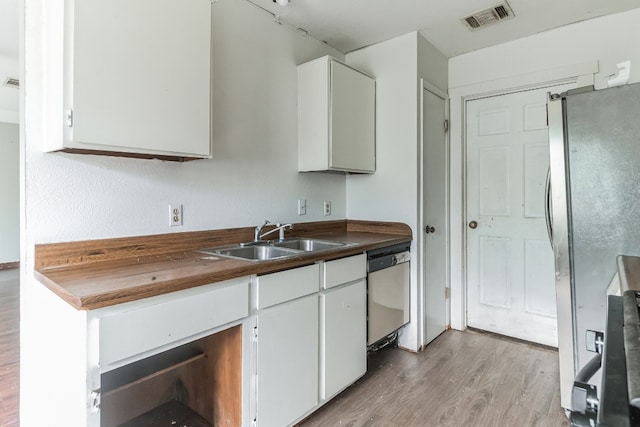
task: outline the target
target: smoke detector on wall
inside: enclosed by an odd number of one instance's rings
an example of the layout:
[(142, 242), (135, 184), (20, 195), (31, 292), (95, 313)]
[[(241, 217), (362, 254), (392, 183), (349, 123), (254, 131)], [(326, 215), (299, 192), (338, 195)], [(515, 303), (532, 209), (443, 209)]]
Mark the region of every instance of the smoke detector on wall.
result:
[(4, 82), (3, 85), (3, 86), (10, 87), (18, 89), (19, 87), (19, 79), (11, 77), (7, 77)]
[(515, 15), (509, 5), (506, 1), (493, 7), (476, 12), (469, 16), (462, 18), (462, 20), (470, 30), (475, 30), (506, 20), (513, 18)]

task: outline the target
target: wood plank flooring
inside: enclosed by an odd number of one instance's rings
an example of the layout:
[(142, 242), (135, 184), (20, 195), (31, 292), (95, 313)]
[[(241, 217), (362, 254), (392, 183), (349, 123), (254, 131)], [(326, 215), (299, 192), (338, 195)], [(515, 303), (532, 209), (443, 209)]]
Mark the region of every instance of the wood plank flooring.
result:
[(515, 426), (568, 426), (569, 422), (560, 406), (559, 391), (558, 354), (554, 350), (476, 331), (447, 331), (428, 346), (426, 350), (416, 354), (397, 349), (384, 349), (369, 358), (369, 371), (362, 379), (301, 423), (300, 427), (329, 426), (361, 427), (486, 426), (494, 427)]
[(19, 304), (19, 269), (0, 271), (0, 427), (17, 427), (19, 423)]

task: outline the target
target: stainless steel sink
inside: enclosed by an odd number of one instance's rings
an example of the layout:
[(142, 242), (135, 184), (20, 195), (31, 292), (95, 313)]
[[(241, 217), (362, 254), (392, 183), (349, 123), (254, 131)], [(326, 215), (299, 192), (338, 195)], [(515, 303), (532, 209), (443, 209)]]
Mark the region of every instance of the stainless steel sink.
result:
[(200, 250), (201, 252), (250, 260), (268, 260), (281, 258), (295, 255), (301, 251), (299, 251), (268, 245), (252, 245), (248, 246), (236, 246), (224, 248), (211, 248)]
[(284, 248), (288, 248), (308, 252), (326, 250), (346, 246), (347, 243), (304, 238), (294, 238), (281, 241), (277, 241), (273, 243), (274, 246)]
[(306, 238), (293, 238), (280, 241), (263, 241), (242, 243), (234, 246), (210, 248), (199, 250), (199, 252), (210, 254), (244, 259), (254, 261), (263, 261), (284, 258), (298, 255), (302, 253), (320, 251), (351, 245), (351, 243), (338, 242)]

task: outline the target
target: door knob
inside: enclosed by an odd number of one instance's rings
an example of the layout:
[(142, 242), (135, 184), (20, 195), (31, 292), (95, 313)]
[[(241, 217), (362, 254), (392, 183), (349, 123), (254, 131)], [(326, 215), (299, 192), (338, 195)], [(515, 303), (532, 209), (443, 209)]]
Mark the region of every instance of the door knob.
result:
[(468, 223), (469, 227), (469, 228), (474, 229), (476, 229), (478, 225), (477, 221), (472, 221)]
[(425, 228), (425, 232), (428, 234), (430, 233), (434, 233), (435, 231), (435, 227), (427, 225)]

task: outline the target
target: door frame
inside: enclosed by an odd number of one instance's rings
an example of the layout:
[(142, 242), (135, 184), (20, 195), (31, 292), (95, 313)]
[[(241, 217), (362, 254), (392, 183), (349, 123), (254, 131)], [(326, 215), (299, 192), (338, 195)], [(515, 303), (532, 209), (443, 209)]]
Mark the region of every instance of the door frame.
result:
[[(426, 176), (424, 162), (424, 145), (425, 141), (424, 122), (424, 90), (428, 91), (444, 101), (445, 119), (450, 122), (450, 99), (448, 94), (421, 77), (420, 82), (419, 128), (420, 142), (418, 149), (418, 218), (417, 231), (421, 234), (416, 243), (416, 255), (418, 259), (418, 273), (422, 284), (419, 288), (421, 291), (419, 297), (419, 310), (420, 318), (418, 334), (419, 338), (418, 346), (421, 351), (427, 344), (425, 318), (426, 309), (426, 271), (424, 259), (426, 248), (424, 230), (426, 226), (424, 208), (424, 181)], [(445, 133), (445, 190), (446, 197), (445, 216), (445, 239), (446, 243), (445, 254), (445, 286), (449, 290), (451, 273), (450, 264), (450, 177), (450, 128)], [(446, 317), (445, 321), (446, 325), (451, 325), (449, 299), (446, 299)]]
[(467, 213), (466, 202), (467, 191), (466, 186), (466, 170), (467, 148), (466, 126), (467, 102), (488, 97), (541, 88), (566, 83), (576, 83), (577, 87), (593, 85), (598, 69), (598, 61), (590, 61), (582, 63), (550, 69), (518, 76), (513, 76), (449, 89), (451, 122), (456, 123), (456, 127), (450, 126), (449, 139), (450, 173), (449, 177), (450, 189), (449, 199), (450, 249), (449, 275), (450, 285), (450, 327), (459, 330), (467, 329), (466, 301), (467, 289), (467, 271), (466, 246), (467, 236), (466, 217)]

